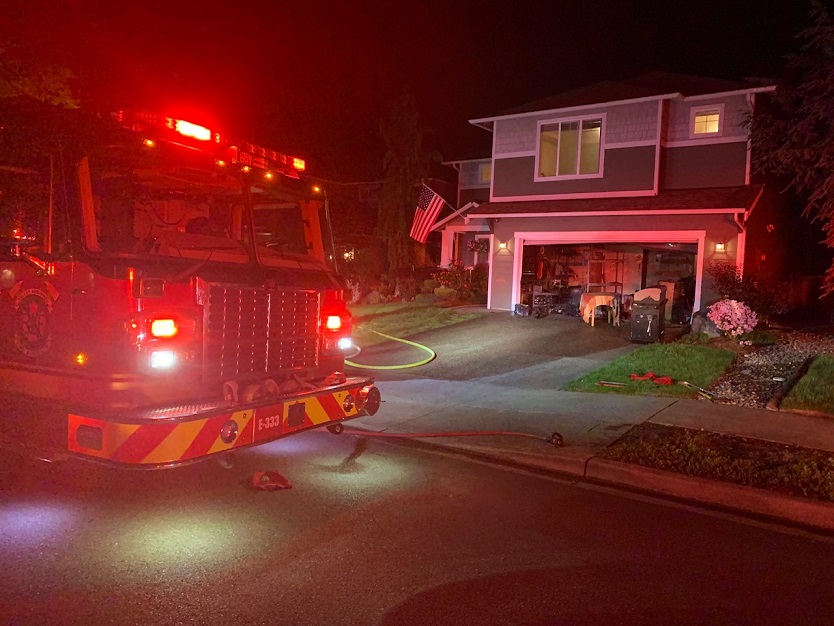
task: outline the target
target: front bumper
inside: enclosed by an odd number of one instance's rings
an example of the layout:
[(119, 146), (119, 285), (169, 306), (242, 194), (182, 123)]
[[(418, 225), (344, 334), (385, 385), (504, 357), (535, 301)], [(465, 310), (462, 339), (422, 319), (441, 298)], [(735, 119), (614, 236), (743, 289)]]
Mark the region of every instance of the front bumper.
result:
[(372, 378), (353, 377), (340, 384), (245, 404), (222, 402), (167, 407), (116, 416), (68, 414), (67, 450), (72, 454), (113, 464), (147, 468), (169, 467), (184, 464), (229, 451), (278, 439), (293, 433), (374, 413), (379, 405), (379, 393)]

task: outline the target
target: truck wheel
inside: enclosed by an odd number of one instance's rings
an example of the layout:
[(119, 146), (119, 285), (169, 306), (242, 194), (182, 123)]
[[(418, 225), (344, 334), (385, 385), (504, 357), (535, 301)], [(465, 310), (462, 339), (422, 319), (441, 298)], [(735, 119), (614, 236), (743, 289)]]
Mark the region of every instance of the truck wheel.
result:
[(326, 426), (327, 430), (332, 433), (337, 435), (342, 433), (344, 429), (343, 423), (337, 423), (331, 424)]

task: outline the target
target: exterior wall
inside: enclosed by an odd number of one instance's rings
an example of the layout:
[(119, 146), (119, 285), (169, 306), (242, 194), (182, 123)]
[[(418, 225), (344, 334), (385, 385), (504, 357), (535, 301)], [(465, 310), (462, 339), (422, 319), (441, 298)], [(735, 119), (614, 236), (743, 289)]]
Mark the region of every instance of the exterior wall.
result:
[[(496, 121), (494, 125), (492, 200), (503, 198), (554, 196), (565, 194), (654, 191), (655, 147), (659, 144), (658, 131), (659, 101), (652, 101), (602, 107), (598, 105), (565, 112), (544, 112)], [(538, 147), (538, 122), (568, 121), (598, 114), (604, 118), (601, 146), (601, 175), (561, 180), (550, 180), (535, 182), (535, 166)]]
[(605, 113), (606, 123), (604, 141), (606, 145), (651, 141), (656, 140), (658, 107), (656, 100), (638, 103), (603, 107), (598, 105), (566, 112), (544, 112), (495, 121), (493, 154), (494, 158), (521, 153), (535, 154), (537, 146), (537, 126), (539, 121), (548, 121), (569, 120), (584, 116)]
[(460, 189), (458, 197), (458, 207), (462, 207), (473, 201), (479, 203), (481, 203), (489, 201), (489, 187), (477, 189)]
[[(706, 231), (702, 266), (699, 270), (702, 276), (701, 305), (719, 297), (712, 289), (712, 282), (705, 270), (714, 260), (735, 263), (740, 246), (739, 231), (732, 215), (708, 214), (704, 215), (679, 215), (578, 217), (503, 218), (495, 223), (495, 243), (492, 253), (492, 274), (489, 306), (496, 309), (511, 310), (513, 305), (515, 243), (515, 233), (520, 232), (539, 232), (552, 233), (581, 232), (606, 233), (616, 233), (623, 236), (622, 240), (642, 243), (641, 236), (650, 231)], [(725, 242), (725, 253), (715, 253), (715, 242)], [(508, 243), (506, 250), (497, 249), (499, 241)], [(629, 232), (634, 232), (634, 238), (627, 237)], [(590, 239), (586, 243), (594, 242)]]
[(660, 179), (660, 189), (683, 189), (734, 186), (745, 185), (747, 156), (747, 142), (735, 142), (733, 143), (714, 143), (683, 147), (665, 148), (661, 150)]
[(600, 178), (592, 178), (557, 181), (535, 182), (533, 178), (535, 167), (535, 155), (494, 160), (493, 176), (492, 199), (497, 201), (528, 196), (539, 200), (542, 196), (555, 197), (564, 194), (588, 194), (624, 191), (645, 191), (647, 196), (652, 193), (654, 185), (655, 155), (656, 146), (645, 146), (632, 148), (607, 149), (605, 153), (604, 176)]
[[(692, 108), (699, 108), (711, 105), (723, 105), (723, 126), (721, 136), (723, 138), (735, 137), (746, 138), (748, 134), (743, 124), (749, 111), (745, 94), (713, 98), (704, 98), (680, 100), (672, 100), (669, 104), (669, 118), (665, 140), (671, 142), (690, 141), (690, 116)], [(712, 138), (706, 138), (698, 141), (710, 142), (715, 140)]]

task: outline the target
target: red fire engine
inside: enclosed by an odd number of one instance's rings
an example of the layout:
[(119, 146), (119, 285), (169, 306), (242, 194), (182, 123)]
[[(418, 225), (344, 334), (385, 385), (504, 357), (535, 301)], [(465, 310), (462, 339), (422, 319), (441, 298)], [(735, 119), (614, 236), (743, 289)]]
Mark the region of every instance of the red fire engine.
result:
[(142, 112), (123, 112), (106, 119), (21, 100), (0, 104), (0, 427), (4, 441), (127, 466), (165, 467), (202, 459), (323, 425), (339, 433), (342, 421), (377, 412), (381, 399), (372, 377), (346, 377), (343, 354), (350, 349), (351, 317), (343, 299), (340, 279), (327, 265), (319, 217), (322, 202), (307, 197), (299, 174), (306, 166), (303, 160), (247, 143), (233, 141), (213, 129), (181, 119)]

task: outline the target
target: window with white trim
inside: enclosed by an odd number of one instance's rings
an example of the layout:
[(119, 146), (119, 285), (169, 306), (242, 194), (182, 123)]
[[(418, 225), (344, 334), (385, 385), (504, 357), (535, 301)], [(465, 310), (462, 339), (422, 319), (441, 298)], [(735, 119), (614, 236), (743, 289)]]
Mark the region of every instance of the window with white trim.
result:
[(603, 117), (575, 120), (568, 120), (540, 123), (539, 127), (537, 163), (538, 167), (538, 178), (565, 177), (598, 176), (601, 171), (602, 151), (602, 137)]
[(714, 136), (720, 136), (723, 130), (724, 104), (717, 104), (704, 107), (693, 107), (690, 112), (690, 138), (696, 138)]

